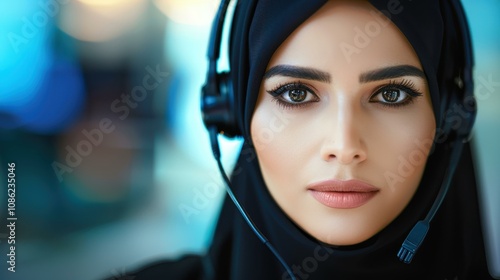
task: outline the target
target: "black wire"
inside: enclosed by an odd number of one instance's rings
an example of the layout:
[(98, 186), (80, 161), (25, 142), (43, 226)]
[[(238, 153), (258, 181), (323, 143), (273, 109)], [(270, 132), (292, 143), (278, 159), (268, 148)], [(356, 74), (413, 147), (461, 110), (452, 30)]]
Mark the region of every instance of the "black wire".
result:
[(220, 151), (218, 140), (218, 132), (216, 127), (211, 127), (207, 130), (209, 130), (210, 138), (212, 146), (212, 150), (222, 177), (225, 183), (225, 187), (226, 191), (236, 207), (241, 214), (245, 221), (249, 226), (255, 234), (268, 248), (285, 269), (291, 278), (292, 280), (296, 280), (295, 276), (289, 267), (284, 260), (277, 251), (267, 239), (260, 231), (250, 217), (246, 211), (241, 205), (237, 199), (232, 191), (232, 185), (225, 171), (221, 162)]
[(418, 221), (416, 225), (412, 229), (403, 243), (397, 255), (400, 260), (407, 264), (411, 262), (416, 252), (424, 241), (430, 227), (430, 224), (441, 205), (450, 187), (452, 178), (460, 159), (464, 143), (462, 137), (457, 137), (453, 144), (450, 158), (450, 162), (447, 168), (438, 194), (432, 206), (424, 220)]
[(453, 144), (452, 151), (450, 158), (450, 162), (447, 169), (445, 173), (443, 182), (438, 194), (431, 208), (423, 221), (431, 222), (442, 203), (448, 191), (451, 184), (451, 181), (455, 172), (457, 166), (460, 160), (461, 155), (463, 146), (463, 140), (458, 136)]

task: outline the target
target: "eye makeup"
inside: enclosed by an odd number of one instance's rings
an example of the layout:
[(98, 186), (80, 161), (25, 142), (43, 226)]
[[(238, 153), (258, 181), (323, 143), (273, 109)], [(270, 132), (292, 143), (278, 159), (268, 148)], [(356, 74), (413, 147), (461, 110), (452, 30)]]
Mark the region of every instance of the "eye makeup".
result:
[[(409, 105), (417, 98), (423, 95), (417, 88), (414, 82), (408, 79), (404, 79), (400, 80), (390, 80), (389, 82), (377, 87), (374, 92), (370, 97), (369, 102), (374, 103), (390, 108), (397, 108)], [(281, 83), (266, 92), (272, 96), (272, 100), (285, 109), (295, 109), (305, 107), (321, 100), (312, 87), (300, 81), (293, 81), (288, 83)]]
[(273, 97), (273, 101), (274, 101), (281, 107), (285, 109), (290, 109), (302, 107), (314, 102), (318, 102), (320, 100), (317, 94), (310, 87), (303, 83), (299, 81), (283, 84), (279, 84), (271, 90), (266, 91)]
[(370, 103), (378, 103), (381, 105), (394, 108), (406, 106), (414, 102), (416, 98), (417, 98), (423, 95), (417, 88), (411, 80), (404, 79), (397, 81), (392, 80), (387, 84), (383, 85), (377, 88), (375, 92), (370, 99)]

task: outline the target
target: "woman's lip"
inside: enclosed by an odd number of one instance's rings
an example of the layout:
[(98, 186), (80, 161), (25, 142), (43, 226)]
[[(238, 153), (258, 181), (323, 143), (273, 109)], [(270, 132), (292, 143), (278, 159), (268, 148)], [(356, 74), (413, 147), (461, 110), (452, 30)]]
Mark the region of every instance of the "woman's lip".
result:
[(374, 197), (378, 193), (380, 189), (359, 180), (349, 180), (345, 181), (335, 180), (327, 180), (310, 184), (307, 188), (313, 197), (319, 202), (329, 207), (343, 209), (356, 208), (362, 206)]
[(376, 187), (362, 181), (358, 180), (344, 180), (346, 181), (338, 180), (324, 180), (326, 181), (321, 181), (310, 184), (307, 187), (307, 189), (316, 191), (329, 192), (370, 192), (379, 191), (379, 188)]

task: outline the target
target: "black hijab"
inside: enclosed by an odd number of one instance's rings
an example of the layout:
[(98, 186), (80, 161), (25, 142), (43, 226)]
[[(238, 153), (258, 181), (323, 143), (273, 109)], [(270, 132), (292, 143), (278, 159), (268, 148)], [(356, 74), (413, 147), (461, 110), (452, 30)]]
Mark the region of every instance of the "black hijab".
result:
[[(239, 159), (231, 177), (233, 191), (254, 222), (288, 264), (298, 279), (490, 279), (487, 270), (481, 229), (473, 161), (469, 145), (465, 146), (448, 194), (432, 223), (427, 236), (410, 265), (402, 263), (396, 255), (408, 233), (417, 221), (425, 217), (436, 197), (450, 156), (449, 141), (444, 140), (435, 142), (420, 185), (414, 197), (402, 213), (382, 231), (363, 243), (351, 246), (334, 247), (322, 244), (296, 226), (277, 205), (268, 192), (262, 177), (250, 135), (250, 123), (258, 95), (259, 87), (269, 60), (281, 43), (303, 22), (327, 2), (322, 0), (297, 1), (285, 0), (244, 0), (238, 1), (232, 25), (230, 47), (230, 65), (236, 100), (239, 125), (245, 140)], [(452, 48), (457, 42), (449, 20), (450, 10), (442, 1), (429, 0), (425, 1), (401, 1), (402, 12), (391, 15), (391, 19), (407, 38), (415, 50), (426, 74), (437, 124), (441, 124), (447, 115), (448, 85), (453, 79), (454, 71), (446, 71), (454, 68), (460, 59), (459, 48)], [(227, 197), (224, 202), (209, 252), (203, 261), (205, 279), (290, 279), (278, 261), (253, 233)], [(392, 0), (374, 0), (370, 3), (381, 12), (390, 8)]]

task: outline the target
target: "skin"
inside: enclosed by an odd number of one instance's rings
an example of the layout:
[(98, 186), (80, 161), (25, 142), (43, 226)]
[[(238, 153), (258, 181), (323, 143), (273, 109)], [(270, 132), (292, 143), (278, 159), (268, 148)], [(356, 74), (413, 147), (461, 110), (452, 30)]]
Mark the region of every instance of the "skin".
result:
[[(266, 75), (262, 82), (258, 99), (251, 123), (251, 136), (257, 151), (258, 161), (268, 190), (281, 209), (302, 229), (321, 242), (333, 245), (353, 245), (369, 239), (389, 224), (402, 212), (413, 196), (421, 179), (436, 127), (432, 106), (425, 77), (414, 72), (407, 74), (397, 71), (401, 77), (364, 81), (365, 74), (388, 67), (407, 65), (424, 72), (417, 56), (407, 40), (397, 27), (387, 20), (382, 22), (373, 15), (378, 11), (365, 1), (329, 1), (317, 12), (293, 32), (276, 51), (269, 62)], [(376, 195), (366, 203), (358, 207), (346, 209), (328, 207), (316, 200), (308, 189), (309, 184), (329, 179), (344, 180), (355, 179), (369, 184), (379, 189)], [(391, 87), (391, 83), (408, 84), (421, 95), (398, 107), (384, 105), (388, 100), (383, 98), (381, 88), (399, 91), (400, 97), (397, 102), (406, 98), (408, 90)], [(280, 65), (309, 68), (322, 73), (322, 80), (301, 75), (277, 73), (275, 67)], [(367, 25), (375, 30), (375, 22), (379, 25), (379, 32), (372, 32), (367, 43), (355, 45), (356, 28), (364, 31)], [(293, 106), (290, 97), (291, 90), (308, 95), (299, 106)], [(274, 97), (269, 92), (287, 84), (292, 84)], [(353, 52), (346, 51), (346, 44), (356, 47), (359, 51)]]

